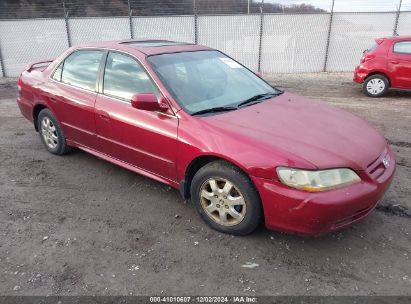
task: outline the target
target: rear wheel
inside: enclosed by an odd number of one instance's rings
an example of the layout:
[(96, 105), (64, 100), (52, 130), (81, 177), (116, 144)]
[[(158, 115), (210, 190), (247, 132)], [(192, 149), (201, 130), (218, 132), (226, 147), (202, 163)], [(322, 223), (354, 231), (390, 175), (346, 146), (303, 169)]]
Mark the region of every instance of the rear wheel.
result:
[(383, 75), (381, 74), (377, 74), (371, 76), (366, 79), (363, 85), (363, 92), (369, 96), (372, 97), (379, 97), (384, 96), (387, 92), (389, 88), (389, 82), (387, 78)]
[(57, 120), (51, 112), (47, 109), (42, 109), (38, 115), (37, 122), (40, 137), (47, 150), (52, 154), (61, 155), (65, 154), (69, 152), (71, 148), (67, 145), (65, 137), (63, 132)]
[(215, 161), (201, 168), (195, 175), (192, 181), (191, 188), (191, 197), (197, 211), (204, 221), (213, 228), (221, 232), (237, 235), (245, 235), (251, 233), (262, 222), (262, 209), (259, 196), (250, 179), (238, 168), (224, 161)]

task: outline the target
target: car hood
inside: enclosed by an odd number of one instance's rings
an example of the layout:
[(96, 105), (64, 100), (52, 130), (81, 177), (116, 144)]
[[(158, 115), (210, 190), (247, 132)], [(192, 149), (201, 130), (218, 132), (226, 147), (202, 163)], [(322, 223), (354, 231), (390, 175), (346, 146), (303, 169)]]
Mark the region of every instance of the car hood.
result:
[(364, 120), (354, 115), (334, 107), (288, 93), (284, 93), (261, 103), (233, 111), (204, 118), (209, 123), (211, 128), (217, 128), (226, 133), (234, 132), (240, 140), (245, 141), (256, 142), (272, 149), (280, 149), (305, 160), (318, 168), (350, 167), (356, 170), (365, 170), (368, 165), (380, 156), (387, 144), (383, 136)]

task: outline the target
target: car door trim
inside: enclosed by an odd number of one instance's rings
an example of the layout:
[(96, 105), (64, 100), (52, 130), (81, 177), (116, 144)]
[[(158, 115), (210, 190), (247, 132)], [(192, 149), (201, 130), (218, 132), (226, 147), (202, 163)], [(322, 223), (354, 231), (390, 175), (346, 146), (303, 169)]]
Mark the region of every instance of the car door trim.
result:
[(79, 87), (72, 85), (59, 81), (55, 80), (56, 79), (49, 78), (49, 80), (51, 80), (53, 82), (64, 85), (65, 86), (69, 86), (67, 87), (73, 88), (89, 93), (95, 93), (93, 94), (98, 95), (98, 92), (94, 90), (90, 90)]
[(145, 155), (146, 155), (164, 162), (169, 164), (173, 164), (175, 163), (171, 160), (155, 155), (144, 150), (139, 149), (134, 147), (115, 140), (99, 135), (97, 135), (97, 137), (109, 142), (116, 144), (139, 153)]
[[(131, 103), (125, 100), (117, 98), (113, 96), (99, 93), (97, 93), (97, 95), (114, 100), (115, 101), (124, 103), (131, 106)], [(158, 111), (151, 111), (154, 113), (166, 116), (172, 118), (176, 118), (177, 120), (178, 116), (177, 115), (169, 114), (171, 113), (166, 113)]]
[(71, 124), (65, 122), (61, 122), (61, 124), (65, 126), (82, 132), (87, 134), (91, 136), (96, 136), (96, 133), (88, 131), (82, 128), (80, 128)]
[(134, 172), (142, 175), (178, 188), (179, 183), (174, 180), (153, 172), (134, 165), (107, 154), (84, 145), (72, 140), (68, 140), (71, 145), (84, 151), (101, 158), (109, 162), (120, 166)]

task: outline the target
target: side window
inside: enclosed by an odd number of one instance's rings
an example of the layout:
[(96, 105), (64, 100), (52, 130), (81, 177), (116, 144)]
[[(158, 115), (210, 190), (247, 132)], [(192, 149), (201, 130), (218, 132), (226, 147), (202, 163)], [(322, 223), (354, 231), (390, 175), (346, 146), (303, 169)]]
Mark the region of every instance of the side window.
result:
[(64, 61), (63, 61), (54, 72), (53, 77), (52, 75), (52, 79), (56, 80), (57, 81), (61, 81), (61, 77), (63, 68)]
[(134, 94), (152, 92), (158, 97), (159, 96), (159, 92), (141, 65), (133, 58), (127, 55), (114, 52), (110, 52), (107, 57), (104, 75), (103, 90), (103, 94), (123, 99), (129, 101)]
[(403, 41), (395, 43), (394, 48), (394, 52), (397, 53), (401, 53), (410, 54), (411, 56), (411, 41)]
[(81, 88), (93, 91), (95, 90), (96, 83), (98, 71), (103, 52), (102, 51), (86, 50), (80, 50), (82, 51), (77, 51), (68, 56), (65, 60), (62, 72), (61, 81), (68, 84)]

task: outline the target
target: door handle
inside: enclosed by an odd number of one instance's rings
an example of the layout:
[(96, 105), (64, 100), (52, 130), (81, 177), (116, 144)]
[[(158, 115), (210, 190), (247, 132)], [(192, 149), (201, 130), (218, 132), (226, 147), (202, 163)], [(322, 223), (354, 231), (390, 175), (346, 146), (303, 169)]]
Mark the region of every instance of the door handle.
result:
[(391, 60), (391, 63), (394, 64), (398, 64), (401, 63), (397, 60)]
[(110, 120), (110, 117), (108, 113), (104, 111), (99, 111), (98, 113), (101, 119), (108, 120)]

